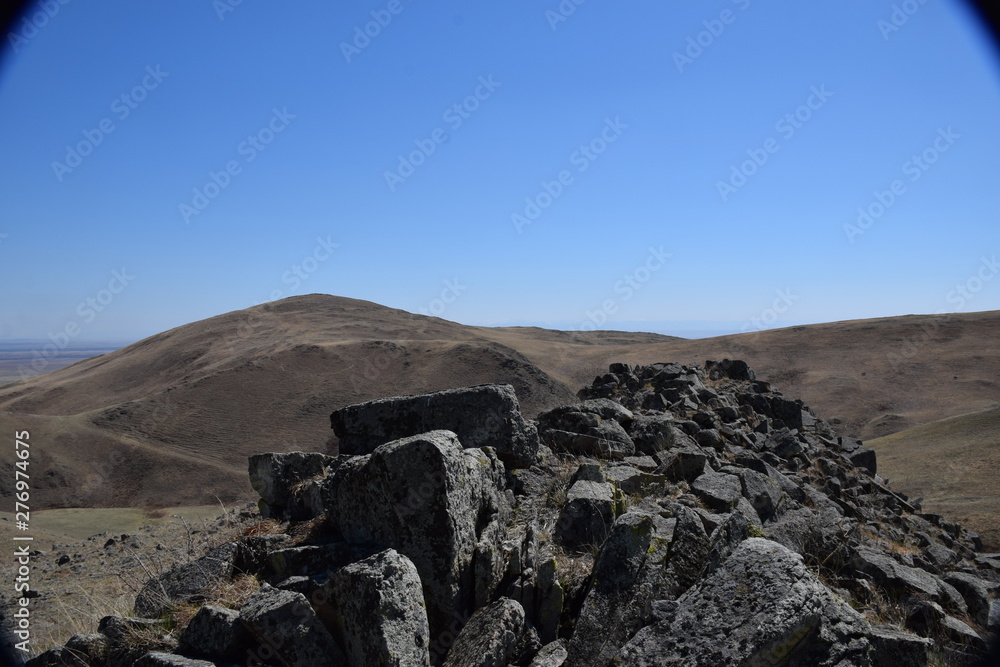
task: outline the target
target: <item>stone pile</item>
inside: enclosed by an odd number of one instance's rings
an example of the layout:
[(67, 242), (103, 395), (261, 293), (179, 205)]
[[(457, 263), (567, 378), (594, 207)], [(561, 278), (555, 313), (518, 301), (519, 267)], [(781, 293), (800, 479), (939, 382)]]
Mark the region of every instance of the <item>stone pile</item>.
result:
[[(512, 388), (494, 385), (375, 401), (338, 410), (331, 417), (341, 454), (273, 453), (251, 457), (248, 470), (264, 516), (279, 522), (276, 534), (246, 536), (217, 548), (203, 558), (151, 580), (136, 599), (134, 618), (107, 617), (96, 634), (79, 636), (31, 661), (31, 665), (413, 665), (558, 667), (562, 665), (890, 665), (977, 664), (1000, 623), (1000, 555), (982, 553), (978, 535), (921, 508), (878, 476), (875, 453), (855, 439), (839, 436), (800, 401), (787, 399), (737, 360), (695, 366), (614, 364), (579, 394), (580, 402), (540, 414), (534, 423), (522, 418)], [(249, 575), (256, 590), (229, 608), (212, 600), (213, 585)], [(200, 606), (184, 627), (174, 627), (178, 605)]]

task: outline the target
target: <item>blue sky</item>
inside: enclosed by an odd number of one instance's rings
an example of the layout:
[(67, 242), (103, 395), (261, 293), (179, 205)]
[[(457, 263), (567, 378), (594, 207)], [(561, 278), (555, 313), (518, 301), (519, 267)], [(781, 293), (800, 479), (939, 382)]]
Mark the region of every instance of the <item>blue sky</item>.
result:
[(535, 324), (567, 329), (738, 330), (912, 313), (963, 312), (1000, 309), (999, 250), (1000, 74), (991, 44), (961, 3), (938, 0), (772, 3), (750, 0), (701, 2), (415, 1), (270, 3), (228, 0), (185, 2), (109, 0), (38, 8), (7, 35), (0, 75), (0, 291), (0, 338), (42, 338), (70, 327), (73, 339), (130, 339), (283, 296), (324, 291), (471, 324)]

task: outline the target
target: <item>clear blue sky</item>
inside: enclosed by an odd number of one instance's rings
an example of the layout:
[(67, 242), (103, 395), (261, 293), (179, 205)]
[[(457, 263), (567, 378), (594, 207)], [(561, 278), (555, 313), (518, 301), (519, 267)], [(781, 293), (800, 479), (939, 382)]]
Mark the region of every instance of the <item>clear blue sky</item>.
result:
[(912, 13), (893, 13), (894, 2), (657, 2), (461, 1), (299, 2), (112, 0), (69, 3), (6, 36), (0, 81), (0, 290), (0, 338), (42, 338), (76, 324), (74, 339), (130, 339), (283, 296), (324, 291), (472, 324), (541, 324), (560, 328), (741, 329), (892, 315), (1000, 309), (1000, 269), (991, 262), (1000, 252), (1000, 75), (992, 46), (961, 3), (944, 0), (902, 2)]

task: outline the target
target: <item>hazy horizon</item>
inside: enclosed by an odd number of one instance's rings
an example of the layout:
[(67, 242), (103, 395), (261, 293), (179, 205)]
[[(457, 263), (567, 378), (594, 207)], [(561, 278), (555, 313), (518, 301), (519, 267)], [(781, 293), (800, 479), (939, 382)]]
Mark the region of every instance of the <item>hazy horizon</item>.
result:
[[(649, 333), (686, 338), (694, 340), (714, 337), (814, 325), (831, 324), (848, 320), (804, 321), (792, 321), (768, 324), (761, 320), (744, 322), (699, 320), (683, 321), (668, 320), (650, 321), (616, 321), (605, 326), (580, 328), (578, 322), (551, 320), (514, 320), (483, 323), (457, 321), (444, 317), (443, 319), (465, 326), (501, 328), (506, 327), (532, 327), (569, 332), (576, 331), (617, 331), (633, 333)], [(65, 345), (60, 345), (60, 349), (75, 350), (97, 347), (111, 347), (118, 349), (169, 330), (165, 329), (128, 335), (124, 334), (96, 337), (78, 336), (70, 338)], [(57, 333), (48, 337), (0, 338), (0, 352), (3, 346), (24, 345), (44, 345), (56, 339), (67, 340)], [(908, 313), (903, 315), (891, 315), (886, 317), (928, 316), (942, 313)], [(170, 328), (183, 327), (203, 320), (194, 320)], [(883, 317), (859, 318), (862, 319), (884, 319)], [(992, 311), (969, 311), (967, 314)], [(426, 313), (414, 313), (435, 317)]]

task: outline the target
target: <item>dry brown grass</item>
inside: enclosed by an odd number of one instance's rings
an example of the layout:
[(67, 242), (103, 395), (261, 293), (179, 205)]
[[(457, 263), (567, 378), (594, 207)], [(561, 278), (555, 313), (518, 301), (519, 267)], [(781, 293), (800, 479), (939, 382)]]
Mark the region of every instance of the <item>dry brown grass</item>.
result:
[(876, 543), (877, 548), (887, 551), (891, 551), (900, 554), (918, 554), (922, 553), (920, 548), (914, 545), (903, 542), (888, 539), (881, 536), (871, 528), (867, 526), (861, 526), (859, 532), (863, 537)]
[(254, 576), (247, 574), (238, 574), (231, 579), (217, 582), (204, 594), (204, 601), (197, 603), (178, 603), (169, 614), (170, 624), (177, 637), (181, 634), (202, 606), (211, 605), (225, 607), (231, 609), (237, 609), (243, 605), (252, 594), (261, 588), (261, 582)]
[(958, 521), (980, 533), (987, 551), (1000, 551), (1000, 526), (995, 518), (1000, 515), (1000, 487), (995, 483), (1000, 471), (1000, 407), (945, 419), (867, 442), (878, 453), (880, 470), (890, 477), (894, 488), (913, 496), (922, 496), (924, 511), (942, 514), (950, 520)]
[(243, 529), (242, 536), (252, 536), (282, 533), (284, 524), (274, 519), (258, 518), (253, 524)]
[(55, 621), (34, 623), (32, 627), (32, 646), (36, 654), (63, 644), (67, 638), (75, 634), (87, 634), (95, 632), (101, 618), (108, 615), (131, 616), (134, 593), (118, 577), (108, 577), (99, 585), (77, 586), (73, 595), (58, 596), (47, 602), (55, 612), (49, 616)]

